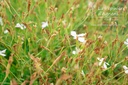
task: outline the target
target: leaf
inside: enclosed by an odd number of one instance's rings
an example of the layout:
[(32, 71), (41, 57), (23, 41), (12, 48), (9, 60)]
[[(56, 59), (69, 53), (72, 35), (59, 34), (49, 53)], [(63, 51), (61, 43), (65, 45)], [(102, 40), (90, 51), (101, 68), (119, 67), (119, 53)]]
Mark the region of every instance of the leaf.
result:
[(10, 68), (13, 61), (13, 57), (14, 55), (13, 52), (9, 58), (8, 63), (6, 69), (6, 75), (2, 83), (4, 83), (4, 82), (8, 76), (10, 72)]
[(29, 51), (29, 47), (28, 40), (26, 39), (22, 46), (22, 47), (25, 51), (27, 55)]

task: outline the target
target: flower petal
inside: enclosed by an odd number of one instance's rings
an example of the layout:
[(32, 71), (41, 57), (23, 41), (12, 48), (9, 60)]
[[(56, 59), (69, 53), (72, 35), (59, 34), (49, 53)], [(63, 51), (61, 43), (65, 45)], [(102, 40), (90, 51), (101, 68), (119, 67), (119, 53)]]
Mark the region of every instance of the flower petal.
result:
[(78, 41), (82, 42), (83, 43), (87, 42), (86, 41), (84, 37), (78, 37)]
[(42, 22), (42, 29), (48, 26), (48, 22)]
[(7, 49), (0, 51), (0, 55), (3, 56), (7, 56), (5, 54), (6, 50)]
[(6, 30), (5, 29), (4, 34), (7, 34), (8, 32), (8, 30)]
[(71, 35), (74, 37), (77, 35), (75, 31), (71, 31)]
[(23, 24), (17, 23), (15, 27), (18, 28), (22, 29), (22, 30), (26, 28), (27, 27)]
[(80, 37), (83, 37), (87, 34), (81, 33), (83, 34), (79, 34), (76, 36)]
[(125, 73), (128, 74), (128, 70), (125, 70)]
[(72, 51), (72, 54), (76, 54), (76, 51)]
[(124, 70), (128, 70), (128, 67), (124, 66), (123, 67)]
[(5, 53), (6, 52), (6, 48), (5, 50), (0, 51), (0, 53)]

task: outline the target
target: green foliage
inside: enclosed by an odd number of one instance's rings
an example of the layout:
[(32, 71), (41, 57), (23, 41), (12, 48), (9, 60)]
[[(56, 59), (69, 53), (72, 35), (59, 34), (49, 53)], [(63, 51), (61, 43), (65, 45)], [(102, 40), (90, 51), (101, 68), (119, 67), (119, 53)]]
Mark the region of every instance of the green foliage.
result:
[[(0, 51), (6, 49), (5, 56), (0, 55), (0, 84), (5, 85), (14, 85), (15, 83), (20, 84), (26, 85), (30, 84), (35, 85), (52, 85), (52, 83), (55, 85), (109, 85), (128, 85), (128, 76), (122, 66), (128, 66), (128, 49), (124, 42), (128, 37), (128, 2), (121, 0), (116, 0), (112, 2), (111, 0), (49, 0), (0, 0), (0, 17), (2, 18), (4, 25), (0, 26)], [(85, 33), (84, 39), (86, 40), (86, 43), (79, 43), (78, 34)], [(77, 39), (73, 39), (73, 36), (71, 35), (71, 31), (76, 31), (77, 35)], [(21, 29), (20, 27), (16, 27), (16, 23), (22, 24), (27, 28)], [(42, 29), (42, 22), (48, 22), (48, 26)], [(108, 64), (106, 70), (104, 67), (104, 62)], [(104, 58), (102, 62), (99, 60), (96, 58)], [(80, 50), (75, 54), (72, 52), (76, 50)], [(8, 34), (3, 32), (8, 29)], [(6, 77), (7, 73), (9, 75)]]

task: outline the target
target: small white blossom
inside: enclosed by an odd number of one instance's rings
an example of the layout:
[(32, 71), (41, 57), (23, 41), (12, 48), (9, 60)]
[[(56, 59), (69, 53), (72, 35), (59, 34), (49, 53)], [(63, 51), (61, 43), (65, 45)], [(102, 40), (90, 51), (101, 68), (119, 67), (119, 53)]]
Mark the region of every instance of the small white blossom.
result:
[(17, 23), (15, 27), (18, 28), (22, 29), (22, 30), (26, 29), (26, 26), (23, 24)]
[(84, 33), (80, 33), (82, 34), (78, 34), (77, 36), (79, 37), (83, 37), (87, 34)]
[(75, 31), (71, 31), (71, 34), (75, 40), (77, 37), (77, 35)]
[(2, 56), (6, 56), (5, 51), (6, 53), (6, 49), (1, 51), (0, 52), (1, 57)]
[(4, 34), (7, 34), (8, 32), (8, 30), (6, 30), (5, 29)]
[(81, 50), (80, 49), (76, 47), (74, 51), (72, 51), (72, 55), (73, 53), (74, 55), (79, 53)]
[(124, 40), (124, 44), (128, 47), (128, 37), (125, 42)]
[(43, 29), (48, 26), (48, 22), (42, 22), (42, 29)]
[(72, 54), (77, 54), (76, 51), (72, 51)]
[(70, 35), (71, 34), (72, 37), (73, 35), (73, 39), (78, 39), (79, 42), (84, 43), (86, 42), (85, 37), (86, 34), (82, 33), (83, 34), (77, 34), (75, 31), (71, 31)]
[(3, 26), (3, 21), (1, 16), (0, 19), (0, 25)]
[(99, 65), (100, 67), (102, 64), (102, 68), (106, 70), (107, 69), (107, 65), (110, 65), (106, 62), (104, 62), (104, 58), (97, 58), (99, 61)]
[(81, 43), (85, 43), (86, 41), (84, 37), (78, 37), (78, 39)]
[(128, 74), (128, 67), (127, 66), (123, 66), (123, 68), (126, 74)]

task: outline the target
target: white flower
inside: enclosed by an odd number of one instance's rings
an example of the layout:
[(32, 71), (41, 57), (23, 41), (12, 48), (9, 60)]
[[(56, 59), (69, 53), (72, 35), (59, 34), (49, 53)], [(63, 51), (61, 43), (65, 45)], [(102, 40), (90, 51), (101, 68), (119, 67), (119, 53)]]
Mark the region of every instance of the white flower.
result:
[(124, 40), (124, 44), (128, 47), (128, 37), (125, 42)]
[(8, 32), (8, 30), (6, 30), (5, 29), (4, 34), (7, 34)]
[(1, 51), (0, 52), (1, 57), (2, 56), (6, 56), (5, 51), (6, 53), (6, 49)]
[(80, 49), (76, 47), (74, 51), (72, 51), (72, 55), (73, 53), (74, 55), (79, 53), (81, 50)]
[(128, 74), (128, 67), (124, 66), (123, 65), (123, 69), (124, 69), (126, 74)]
[(78, 37), (78, 41), (82, 42), (83, 43), (87, 42), (86, 41), (84, 37)]
[(23, 30), (27, 27), (23, 24), (17, 23), (15, 27), (18, 28), (19, 28)]
[(42, 29), (43, 29), (48, 26), (48, 22), (42, 22)]
[(1, 16), (0, 18), (0, 23), (1, 27), (3, 25), (3, 21)]
[(85, 33), (81, 33), (81, 34), (76, 35), (79, 37), (84, 37), (85, 35)]
[(77, 35), (75, 31), (71, 31), (71, 34), (75, 40), (77, 37)]
[(78, 37), (78, 41), (80, 41), (82, 43), (86, 43), (85, 36), (87, 34), (81, 33), (83, 34), (78, 34), (77, 37)]
[(107, 69), (107, 65), (110, 65), (106, 62), (104, 62), (104, 58), (97, 58), (99, 61), (99, 65), (100, 67), (102, 64), (102, 68), (106, 70)]
[(72, 37), (73, 35), (73, 39), (78, 39), (79, 42), (84, 43), (86, 42), (85, 37), (86, 34), (82, 33), (83, 34), (77, 34), (75, 31), (71, 31), (70, 35), (71, 34)]

